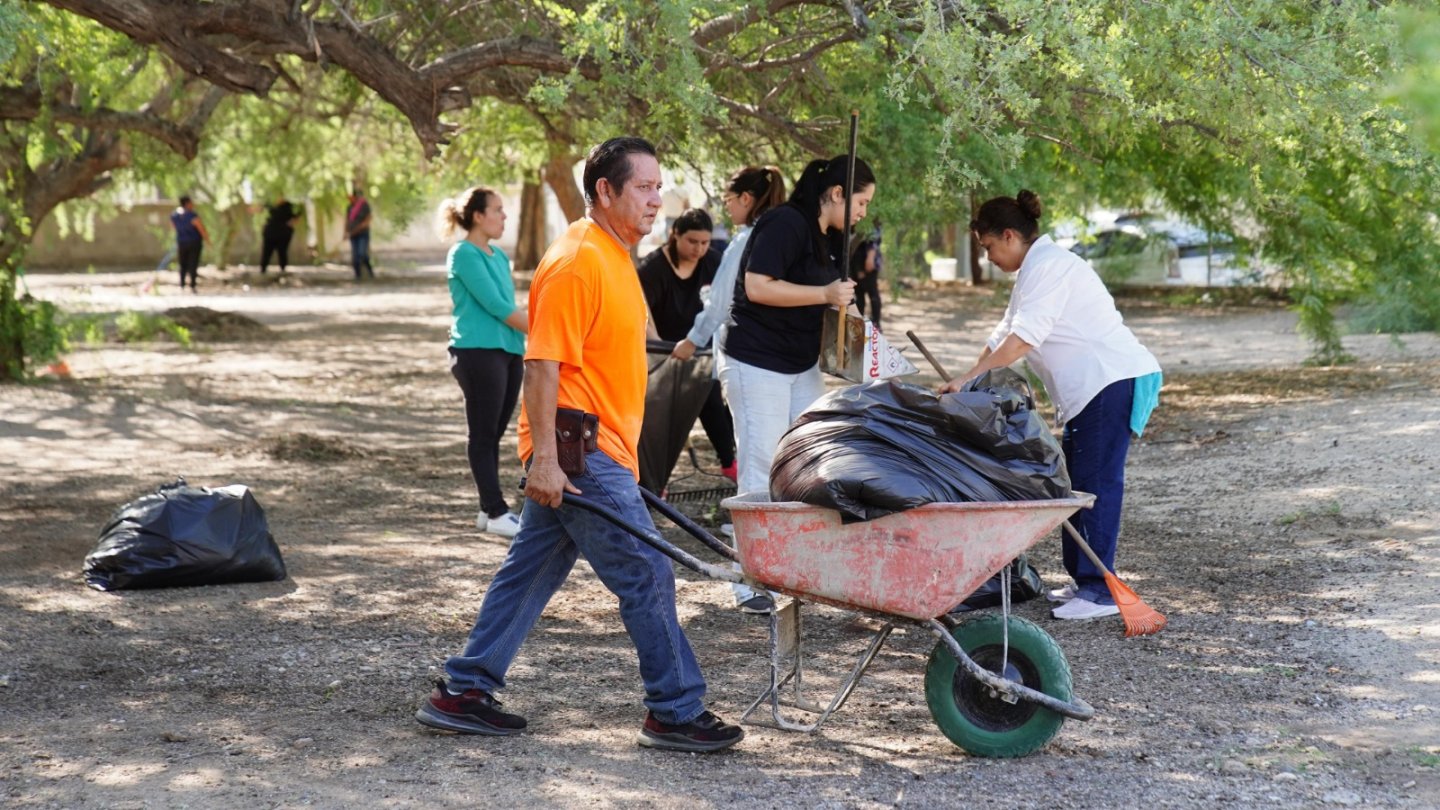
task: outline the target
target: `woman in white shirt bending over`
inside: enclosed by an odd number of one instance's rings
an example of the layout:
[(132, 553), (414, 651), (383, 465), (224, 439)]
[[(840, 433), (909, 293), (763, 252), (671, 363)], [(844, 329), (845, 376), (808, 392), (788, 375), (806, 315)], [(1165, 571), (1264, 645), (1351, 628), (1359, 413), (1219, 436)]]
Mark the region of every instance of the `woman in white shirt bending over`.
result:
[[(1124, 491), (1124, 466), (1132, 434), (1138, 437), (1157, 402), (1161, 379), (1159, 362), (1128, 329), (1103, 283), (1086, 261), (1039, 233), (1040, 197), (1024, 189), (1015, 197), (998, 197), (985, 202), (969, 225), (992, 263), (1006, 273), (1017, 273), (1009, 305), (972, 369), (942, 386), (941, 393), (956, 392), (963, 383), (986, 371), (1027, 359), (1040, 377), (1057, 410), (1057, 422), (1064, 424), (1062, 445), (1073, 489), (1096, 495), (1095, 507), (1078, 513), (1079, 533), (1113, 572)], [(1062, 535), (1063, 562), (1074, 582), (1048, 593), (1050, 601), (1062, 603), (1051, 612), (1056, 619), (1092, 619), (1119, 613), (1103, 576), (1068, 536)]]

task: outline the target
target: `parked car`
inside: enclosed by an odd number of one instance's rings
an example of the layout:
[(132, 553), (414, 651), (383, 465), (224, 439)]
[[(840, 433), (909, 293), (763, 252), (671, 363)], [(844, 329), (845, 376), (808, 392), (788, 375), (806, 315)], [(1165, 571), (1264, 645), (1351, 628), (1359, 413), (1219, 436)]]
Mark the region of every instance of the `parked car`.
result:
[(1118, 286), (1123, 284), (1156, 285), (1181, 281), (1180, 255), (1178, 246), (1164, 234), (1151, 232), (1137, 225), (1126, 225), (1116, 228), (1100, 231), (1091, 239), (1078, 242), (1070, 249), (1087, 260), (1108, 286)]
[(1214, 233), (1180, 221), (1140, 216), (1123, 216), (1116, 219), (1115, 227), (1099, 232), (1091, 239), (1077, 242), (1072, 250), (1088, 260), (1107, 284), (1213, 286), (1232, 286), (1262, 283), (1266, 274), (1262, 268), (1241, 258), (1231, 237)]

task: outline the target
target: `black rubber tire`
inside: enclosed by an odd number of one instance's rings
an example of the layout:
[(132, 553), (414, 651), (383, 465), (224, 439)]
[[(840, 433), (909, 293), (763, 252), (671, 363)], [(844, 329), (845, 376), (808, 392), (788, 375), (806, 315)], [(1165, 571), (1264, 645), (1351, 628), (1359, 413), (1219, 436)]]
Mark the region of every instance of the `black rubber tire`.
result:
[[(925, 676), (926, 699), (933, 718), (947, 738), (969, 753), (989, 757), (1016, 757), (1030, 754), (1044, 746), (1060, 729), (1066, 717), (1023, 699), (1013, 705), (988, 695), (988, 689), (967, 674), (944, 643), (938, 643), (928, 661)], [(1009, 625), (1008, 678), (1068, 703), (1072, 697), (1072, 678), (1069, 665), (1056, 642), (1033, 622), (1012, 616)], [(999, 671), (1003, 638), (1003, 617), (995, 612), (968, 616), (950, 632), (968, 656), (993, 673)]]

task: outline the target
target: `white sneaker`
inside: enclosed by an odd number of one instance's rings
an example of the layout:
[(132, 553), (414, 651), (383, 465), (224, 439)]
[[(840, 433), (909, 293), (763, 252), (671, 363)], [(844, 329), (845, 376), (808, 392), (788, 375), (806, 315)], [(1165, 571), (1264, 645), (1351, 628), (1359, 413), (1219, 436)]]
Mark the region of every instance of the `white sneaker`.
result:
[(720, 528), (721, 533), (727, 537), (732, 538), (734, 537), (734, 529), (732, 523), (723, 523)]
[(1059, 603), (1066, 603), (1074, 599), (1078, 594), (1078, 589), (1075, 583), (1071, 582), (1061, 589), (1052, 589), (1047, 592), (1047, 597), (1048, 601)]
[(502, 516), (488, 520), (488, 525), (485, 531), (502, 537), (513, 538), (518, 532), (520, 528), (520, 519), (512, 513), (507, 512)]
[(479, 532), (486, 532), (489, 521), (488, 515), (482, 510), (478, 514), (476, 520), (476, 527)]
[(1089, 620), (1116, 615), (1120, 612), (1117, 605), (1101, 605), (1082, 598), (1073, 598), (1069, 601), (1052, 610), (1052, 615), (1055, 619), (1066, 620)]

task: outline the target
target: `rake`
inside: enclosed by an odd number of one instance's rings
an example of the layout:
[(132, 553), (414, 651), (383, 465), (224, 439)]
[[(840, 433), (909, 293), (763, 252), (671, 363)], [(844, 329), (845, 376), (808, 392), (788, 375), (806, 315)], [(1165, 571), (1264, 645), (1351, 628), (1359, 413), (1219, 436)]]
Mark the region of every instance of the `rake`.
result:
[(1104, 572), (1104, 579), (1117, 606), (1126, 628), (1125, 637), (1131, 637), (1158, 633), (1166, 627), (1167, 621), (1165, 616), (1147, 605), (1135, 592), (1118, 579), (1100, 559), (1070, 522), (1067, 520), (1062, 523), (1064, 528), (1090, 560), (1095, 567)]
[[(1122, 582), (1099, 558), (1071, 523), (1067, 519), (1062, 525), (1096, 567), (1104, 573), (1105, 582), (1115, 600), (1126, 629), (1125, 637), (1155, 634), (1164, 629), (1167, 623), (1166, 617), (1146, 604), (1136, 593)], [(951, 379), (939, 362), (926, 348), (914, 331), (907, 331), (906, 335), (932, 365), (943, 381)]]
[(695, 449), (687, 444), (686, 450), (695, 471), (671, 482), (665, 491), (664, 500), (668, 503), (707, 503), (716, 502), (736, 494), (738, 488), (732, 483), (722, 486), (675, 491), (672, 484), (690, 479), (697, 474), (709, 477), (720, 477), (704, 471), (700, 466)]

